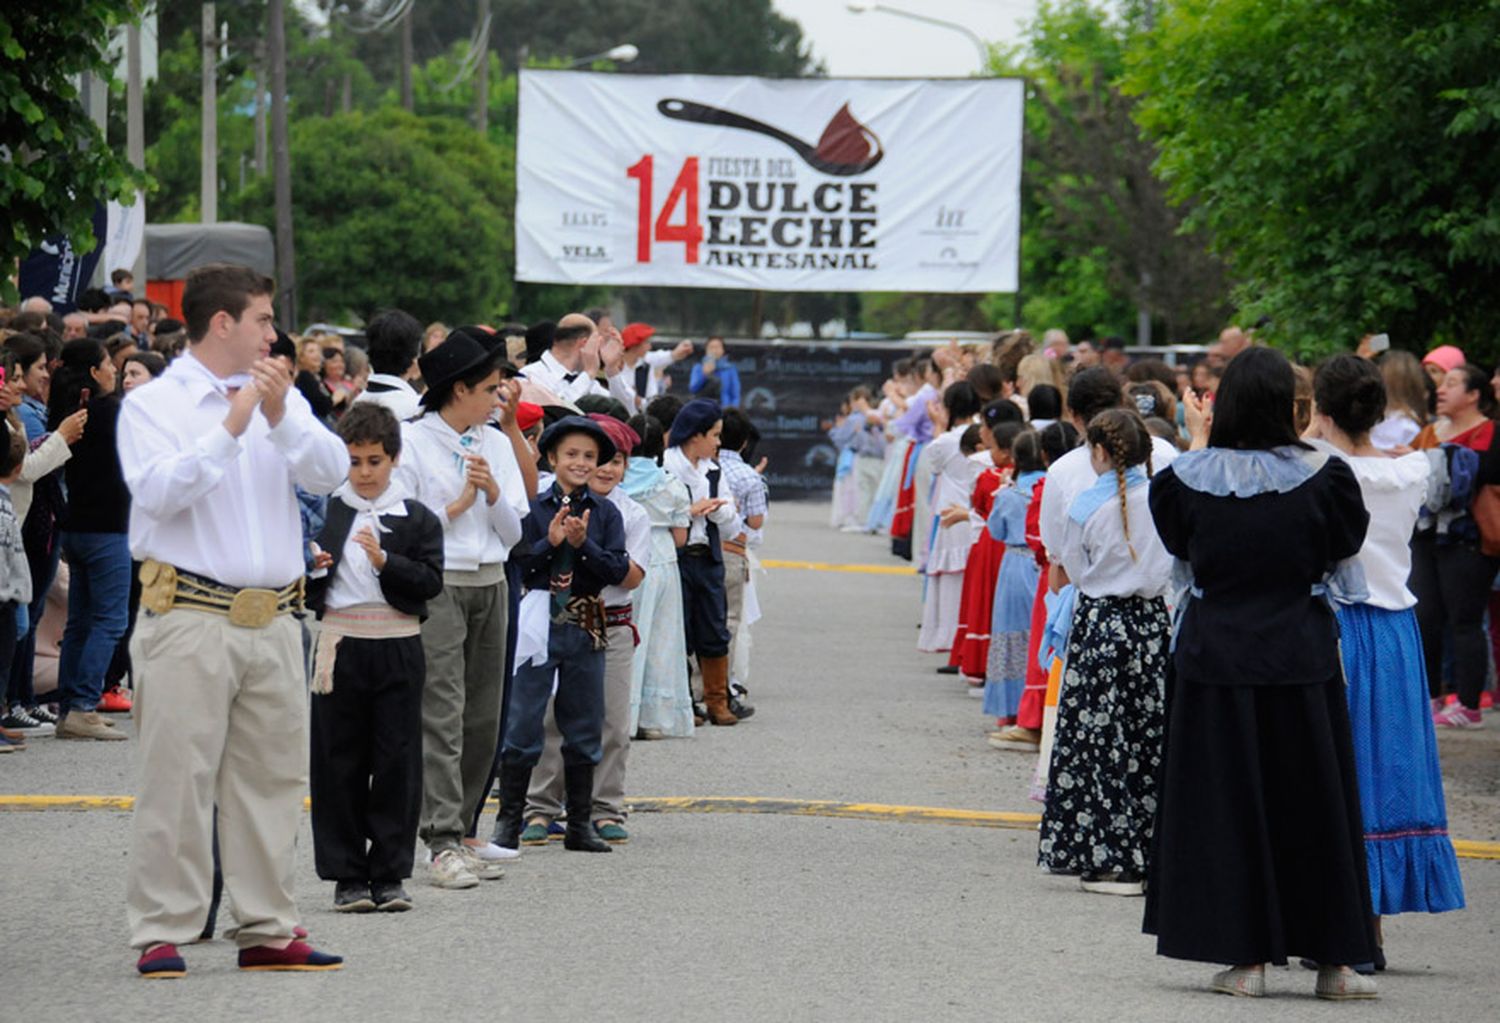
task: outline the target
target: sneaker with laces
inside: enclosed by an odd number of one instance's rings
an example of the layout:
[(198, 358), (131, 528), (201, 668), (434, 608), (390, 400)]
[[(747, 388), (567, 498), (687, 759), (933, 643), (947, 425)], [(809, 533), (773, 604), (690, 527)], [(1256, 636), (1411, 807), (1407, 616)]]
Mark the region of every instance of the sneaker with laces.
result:
[(482, 881), (498, 880), (504, 878), (504, 869), (499, 861), (483, 859), (473, 848), (466, 846), (460, 846), (459, 852), (470, 874)]
[(54, 724), (45, 722), (32, 716), (25, 708), (17, 706), (10, 709), (0, 720), (0, 728), (17, 732), (24, 736), (41, 737), (53, 735), (56, 729)]
[(38, 704), (27, 707), (26, 710), (29, 716), (45, 724), (51, 724), (55, 726), (59, 721), (58, 715), (51, 710), (47, 705)]
[(475, 887), (479, 884), (479, 880), (469, 868), (465, 858), (458, 849), (443, 849), (432, 860), (429, 866), (429, 881), (435, 887), (449, 889), (467, 889)]
[(129, 713), (132, 708), (132, 702), (129, 692), (122, 686), (116, 685), (103, 693), (98, 706), (99, 713)]
[(1478, 710), (1471, 710), (1456, 702), (1435, 713), (1433, 718), (1434, 724), (1439, 727), (1463, 729), (1477, 729), (1483, 727), (1482, 713)]

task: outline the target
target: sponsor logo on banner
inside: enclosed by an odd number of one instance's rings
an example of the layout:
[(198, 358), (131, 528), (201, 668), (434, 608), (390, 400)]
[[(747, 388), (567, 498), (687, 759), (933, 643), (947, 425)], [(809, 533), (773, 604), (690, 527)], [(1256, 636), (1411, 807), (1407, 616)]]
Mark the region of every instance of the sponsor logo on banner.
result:
[[(774, 80), (720, 76), (628, 76), (528, 70), (522, 73), (518, 154), (517, 279), (530, 281), (814, 290), (882, 290), (1001, 291), (1015, 288), (1019, 239), (1021, 83), (1013, 80)], [(586, 135), (600, 143), (581, 161), (569, 139)], [(602, 133), (588, 127), (607, 120), (613, 130)]]

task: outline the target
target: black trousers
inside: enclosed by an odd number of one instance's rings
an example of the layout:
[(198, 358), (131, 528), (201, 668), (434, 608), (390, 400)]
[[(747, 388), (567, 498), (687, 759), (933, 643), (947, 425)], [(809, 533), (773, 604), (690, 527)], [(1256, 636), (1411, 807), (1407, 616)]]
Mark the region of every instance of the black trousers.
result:
[[(550, 625), (547, 661), (538, 666), (528, 662), (513, 673), (509, 712), (501, 754), (501, 764), (532, 768), (541, 760), (545, 741), (545, 712), (550, 700), (562, 739), (562, 756), (566, 765), (597, 765), (602, 757), (602, 737), (605, 711), (604, 694), (605, 651), (593, 649), (593, 640), (585, 630), (571, 623)], [(552, 691), (554, 675), (557, 680), (556, 696)]]
[(710, 557), (689, 555), (679, 551), (678, 565), (682, 592), (687, 654), (702, 657), (727, 657), (731, 640), (727, 626), (727, 599), (724, 584), (724, 566)]
[(1487, 675), (1488, 653), (1483, 621), (1499, 560), (1483, 555), (1476, 544), (1439, 544), (1431, 535), (1413, 538), (1410, 586), (1417, 599), (1416, 613), (1423, 646), (1431, 697), (1443, 694), (1443, 644), (1445, 627), (1452, 642), (1454, 683), (1461, 703), (1469, 709), (1477, 709)]
[(343, 638), (338, 648), (331, 693), (312, 695), (310, 779), (316, 873), (325, 880), (393, 881), (411, 877), (422, 797), (422, 696), (426, 664), (419, 636), (390, 639)]

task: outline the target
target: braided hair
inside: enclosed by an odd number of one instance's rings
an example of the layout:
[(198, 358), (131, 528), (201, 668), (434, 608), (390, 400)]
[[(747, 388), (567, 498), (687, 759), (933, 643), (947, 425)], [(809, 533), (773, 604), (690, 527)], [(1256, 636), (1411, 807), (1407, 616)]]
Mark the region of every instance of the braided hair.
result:
[(1116, 477), (1123, 529), (1128, 549), (1133, 561), (1138, 560), (1136, 551), (1131, 541), (1127, 497), (1126, 470), (1137, 465), (1144, 464), (1149, 477), (1152, 473), (1152, 440), (1146, 425), (1137, 412), (1129, 409), (1119, 408), (1099, 413), (1088, 423), (1087, 442), (1102, 449), (1112, 466)]

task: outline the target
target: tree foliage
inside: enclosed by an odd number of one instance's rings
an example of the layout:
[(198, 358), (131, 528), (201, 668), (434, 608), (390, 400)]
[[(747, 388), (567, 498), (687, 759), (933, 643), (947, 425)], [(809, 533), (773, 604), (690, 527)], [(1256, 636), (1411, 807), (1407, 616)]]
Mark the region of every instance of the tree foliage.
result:
[(1157, 167), (1176, 198), (1196, 201), (1189, 222), (1210, 229), (1238, 279), (1236, 296), (1250, 315), (1270, 315), (1272, 336), (1308, 350), (1345, 347), (1366, 330), (1387, 330), (1397, 344), (1417, 349), (1441, 338), (1494, 351), (1500, 324), (1500, 288), (1495, 287), (1500, 230), (1500, 0), (1348, 0), (1342, 3), (1308, 3), (1297, 0), (1180, 0), (1167, 8), (1157, 31), (1133, 58), (1128, 88), (1141, 97), (1137, 118), (1162, 149)]
[[(75, 77), (88, 71), (108, 81), (112, 70), (105, 43), (116, 26), (138, 15), (138, 0), (19, 0), (0, 8), (0, 185), (0, 258), (13, 264), (50, 235), (67, 233), (81, 252), (93, 248), (91, 217), (96, 200), (128, 198), (144, 181), (109, 145), (80, 103)], [(16, 297), (9, 273), (0, 276), (0, 299), (13, 301)]]
[[(513, 243), (510, 212), (502, 197), (514, 191), (514, 152), (495, 145), (461, 121), (438, 117), (419, 117), (390, 107), (379, 111), (306, 118), (292, 124), (291, 141), (300, 293), (309, 319), (365, 319), (382, 307), (397, 306), (422, 319), (456, 322), (489, 320), (510, 301)], [(246, 219), (272, 224), (271, 179), (260, 179), (235, 200)]]
[(1030, 327), (1062, 326), (1074, 335), (1134, 334), (1137, 310), (1144, 307), (1169, 341), (1197, 340), (1222, 324), (1226, 287), (1220, 262), (1208, 252), (1205, 235), (1182, 230), (1186, 208), (1173, 208), (1151, 168), (1157, 154), (1131, 119), (1135, 101), (1119, 90), (1127, 52), (1145, 38), (1145, 26), (1130, 6), (1118, 17), (1091, 0), (1042, 3), (1021, 50), (997, 55), (997, 71), (1024, 74), (1029, 80), (1023, 189), (1023, 319)]

